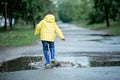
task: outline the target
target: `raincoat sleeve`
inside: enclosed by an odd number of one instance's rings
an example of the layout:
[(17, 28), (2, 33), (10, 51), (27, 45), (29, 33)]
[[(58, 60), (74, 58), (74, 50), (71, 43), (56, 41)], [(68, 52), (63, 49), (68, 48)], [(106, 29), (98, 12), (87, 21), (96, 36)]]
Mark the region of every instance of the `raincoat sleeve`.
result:
[(40, 34), (41, 26), (42, 22), (40, 22), (40, 23), (36, 25), (35, 32), (34, 33), (35, 35), (39, 35)]
[(64, 37), (61, 30), (59, 28), (55, 22), (55, 31), (58, 35), (60, 38), (60, 39), (64, 39)]

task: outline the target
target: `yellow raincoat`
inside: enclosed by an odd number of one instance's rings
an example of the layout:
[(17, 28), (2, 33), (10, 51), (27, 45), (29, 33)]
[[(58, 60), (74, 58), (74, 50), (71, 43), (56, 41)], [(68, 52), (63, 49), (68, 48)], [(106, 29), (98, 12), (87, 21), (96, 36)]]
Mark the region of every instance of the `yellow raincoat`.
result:
[(35, 34), (36, 35), (40, 34), (40, 40), (47, 41), (49, 41), (54, 42), (56, 37), (56, 32), (60, 38), (63, 39), (64, 39), (64, 37), (61, 31), (58, 27), (55, 21), (55, 19), (54, 15), (50, 14), (49, 14), (47, 15), (46, 15), (44, 19), (40, 21), (41, 22), (36, 25)]

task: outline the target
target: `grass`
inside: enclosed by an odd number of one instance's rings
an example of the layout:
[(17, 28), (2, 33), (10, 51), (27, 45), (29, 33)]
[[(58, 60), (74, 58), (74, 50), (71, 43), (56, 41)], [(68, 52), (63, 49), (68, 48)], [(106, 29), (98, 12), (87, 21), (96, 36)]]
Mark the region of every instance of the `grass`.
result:
[(93, 24), (89, 25), (84, 23), (77, 23), (78, 26), (84, 27), (89, 29), (98, 30), (106, 31), (107, 32), (114, 35), (120, 35), (120, 22), (110, 22), (110, 27), (106, 27), (106, 23), (97, 24)]
[(34, 29), (30, 28), (32, 26), (28, 25), (15, 25), (13, 29), (14, 30), (9, 30), (5, 32), (4, 31), (0, 31), (0, 46), (23, 46), (32, 44), (39, 38), (35, 36), (34, 35)]

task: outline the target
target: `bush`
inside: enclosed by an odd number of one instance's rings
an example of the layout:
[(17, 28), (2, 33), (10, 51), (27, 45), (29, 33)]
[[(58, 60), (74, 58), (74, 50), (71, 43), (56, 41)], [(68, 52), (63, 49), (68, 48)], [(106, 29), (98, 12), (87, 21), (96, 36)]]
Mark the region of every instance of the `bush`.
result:
[(74, 5), (72, 1), (67, 1), (69, 0), (62, 2), (61, 2), (58, 7), (58, 13), (60, 20), (66, 23), (69, 22), (71, 22), (76, 19), (77, 13), (77, 11), (75, 7), (75, 2)]
[(73, 21), (73, 20), (72, 16), (68, 13), (69, 14), (65, 13), (59, 12), (59, 16), (63, 23), (64, 22), (65, 23)]
[(93, 11), (93, 12), (89, 14), (88, 19), (88, 21), (89, 19), (88, 24), (100, 23), (104, 22), (104, 18), (105, 16), (103, 12), (97, 11)]

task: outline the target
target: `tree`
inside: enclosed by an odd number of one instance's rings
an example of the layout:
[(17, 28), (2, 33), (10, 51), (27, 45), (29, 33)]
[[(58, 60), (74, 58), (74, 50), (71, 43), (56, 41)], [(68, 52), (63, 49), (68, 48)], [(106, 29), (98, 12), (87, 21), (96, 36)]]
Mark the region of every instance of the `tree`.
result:
[(33, 27), (35, 27), (36, 22), (36, 18), (37, 20), (39, 17), (39, 21), (43, 16), (43, 15), (46, 11), (47, 10), (53, 10), (54, 12), (55, 7), (53, 3), (51, 2), (53, 1), (47, 0), (0, 0), (0, 6), (1, 10), (0, 8), (0, 13), (4, 15), (1, 15), (5, 17), (5, 24), (4, 28), (6, 31), (7, 27), (7, 23), (6, 22), (7, 18), (9, 18), (10, 26), (12, 30), (12, 18), (15, 18), (16, 22), (17, 20), (17, 19), (21, 18), (27, 22), (30, 21), (33, 23)]
[(23, 15), (26, 21), (29, 22), (27, 21), (32, 21), (33, 25), (33, 28), (35, 28), (35, 25), (37, 21), (41, 20), (47, 10), (50, 10), (55, 11), (55, 7), (52, 1), (48, 0), (23, 0), (23, 3), (24, 1), (26, 11), (24, 15)]
[(105, 17), (104, 19), (106, 22), (106, 26), (109, 27), (110, 25), (109, 19), (113, 19), (115, 21), (118, 14), (119, 16), (120, 12), (120, 1), (118, 0), (93, 0), (94, 2), (94, 7), (96, 11), (100, 11), (100, 12), (104, 13)]
[(61, 0), (59, 1), (58, 2), (57, 7), (59, 16), (62, 21), (65, 22), (77, 21), (81, 21), (86, 19), (89, 12), (91, 11), (92, 5), (91, 3), (93, 2), (89, 0), (74, 0), (76, 1), (72, 0)]
[(8, 29), (7, 28), (7, 4), (6, 0), (4, 1), (1, 0), (0, 3), (1, 1), (0, 6), (0, 13), (3, 14), (1, 15), (5, 17), (5, 23), (4, 21), (5, 26), (4, 24), (4, 30)]
[[(9, 19), (9, 23), (11, 28), (12, 28), (12, 18), (15, 17), (15, 13), (16, 14), (20, 16), (22, 11), (22, 5), (23, 7), (22, 3), (22, 0), (0, 0), (1, 4), (0, 5), (1, 9), (0, 14), (1, 12), (3, 17), (4, 15), (5, 19), (5, 24), (4, 28), (6, 31), (7, 27), (7, 17)], [(13, 6), (13, 4), (14, 4), (14, 5)]]

